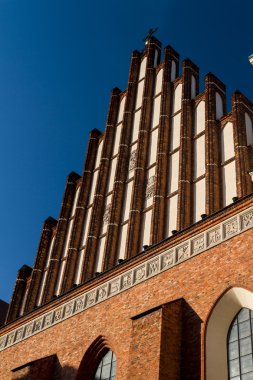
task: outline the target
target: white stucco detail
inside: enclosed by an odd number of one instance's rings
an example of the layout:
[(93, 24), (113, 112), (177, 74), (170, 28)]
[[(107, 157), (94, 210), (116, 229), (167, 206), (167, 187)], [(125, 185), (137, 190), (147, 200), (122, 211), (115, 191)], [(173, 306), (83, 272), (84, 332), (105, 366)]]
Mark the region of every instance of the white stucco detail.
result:
[(245, 289), (238, 287), (234, 287), (225, 293), (215, 306), (208, 320), (206, 331), (206, 380), (228, 380), (227, 357), (227, 337), (230, 326), (237, 313), (243, 308), (248, 308), (253, 310), (253, 293)]
[(162, 91), (162, 87), (163, 73), (163, 69), (159, 70), (159, 71), (156, 77), (155, 93), (155, 95), (156, 95)]
[(196, 135), (205, 130), (205, 101), (201, 101), (196, 108), (195, 113), (195, 135)]
[(86, 239), (88, 234), (90, 221), (92, 209), (92, 207), (90, 207), (87, 211), (86, 217), (84, 223), (83, 229), (82, 246), (86, 244)]
[(74, 283), (78, 285), (79, 284), (81, 283), (81, 277), (83, 266), (84, 258), (85, 248), (83, 249), (79, 252), (78, 262), (77, 265), (77, 269), (76, 271)]
[(194, 142), (194, 176), (195, 180), (197, 178), (205, 173), (205, 135), (200, 136), (202, 137), (197, 138)]
[(245, 113), (245, 119), (246, 131), (247, 141), (247, 145), (253, 145), (253, 127), (251, 119), (247, 113)]
[(128, 180), (134, 177), (136, 160), (137, 154), (137, 142), (131, 146), (130, 152), (129, 165), (128, 176)]
[(225, 124), (224, 128), (222, 128), (221, 133), (221, 159), (222, 163), (235, 156), (234, 144), (233, 129), (233, 124), (230, 122), (229, 122)]
[(126, 97), (124, 96), (120, 103), (118, 115), (117, 122), (118, 123), (122, 121), (124, 113), (125, 103)]
[(71, 217), (74, 216), (75, 212), (78, 199), (80, 191), (80, 186), (79, 186), (76, 191), (74, 200), (71, 211)]
[(223, 205), (226, 206), (232, 203), (232, 198), (237, 196), (236, 183), (236, 176), (235, 161), (233, 161), (226, 165), (222, 168), (223, 176)]
[(123, 217), (122, 222), (123, 222), (129, 218), (129, 214), (131, 201), (132, 191), (133, 184), (133, 180), (128, 183), (127, 184), (126, 186), (125, 199), (123, 207)]
[(191, 79), (191, 99), (194, 99), (196, 96), (196, 80), (194, 76), (192, 74)]
[(140, 66), (139, 79), (140, 81), (143, 77), (144, 78), (146, 70), (147, 60), (146, 56), (142, 61)]
[(181, 113), (180, 113), (178, 114), (172, 118), (171, 123), (171, 145), (170, 150), (172, 151), (180, 146), (180, 131), (181, 117)]
[(177, 194), (172, 197), (168, 199), (167, 204), (167, 237), (172, 235), (171, 231), (174, 230), (176, 230), (177, 222), (177, 204), (178, 196)]
[[(112, 197), (111, 193), (109, 196), (107, 196), (105, 200), (104, 213), (106, 212), (106, 208), (111, 204)], [(105, 233), (106, 233), (108, 225), (108, 222), (107, 222), (103, 220), (101, 231), (100, 235), (101, 235)]]
[(172, 60), (171, 65), (171, 81), (174, 81), (176, 78), (176, 64), (174, 60)]
[(205, 178), (204, 178), (199, 181), (193, 184), (194, 202), (193, 218), (193, 222), (196, 222), (201, 219), (201, 215), (204, 214), (205, 214)]
[(143, 95), (144, 85), (144, 81), (143, 79), (140, 83), (139, 81), (137, 92), (136, 104), (136, 108), (137, 110), (140, 106), (141, 108)]
[(144, 208), (146, 208), (150, 207), (153, 203), (153, 195), (151, 196), (147, 196), (147, 188), (153, 190), (154, 186), (153, 180), (154, 181), (155, 181), (155, 177), (156, 167), (154, 166), (148, 170), (147, 171), (146, 176), (147, 180), (146, 187), (146, 192)]
[(169, 180), (168, 189), (168, 194), (170, 194), (177, 190), (178, 188), (178, 184), (179, 166), (179, 150), (172, 155), (170, 156), (169, 161), (170, 159), (169, 167), (168, 182)]
[(94, 173), (93, 171), (93, 175), (91, 188), (89, 200), (89, 204), (92, 204), (93, 202), (95, 192), (96, 188), (98, 174), (98, 170), (97, 169)]
[(150, 244), (150, 240), (151, 232), (150, 234), (151, 227), (152, 209), (144, 213), (143, 214), (143, 221), (142, 230), (143, 228), (142, 235), (143, 235), (142, 242), (140, 250), (142, 250), (142, 248), (144, 245), (148, 245)]
[(106, 236), (103, 236), (105, 237), (99, 239), (98, 246), (96, 262), (95, 269), (96, 267), (95, 272), (102, 272), (102, 270), (104, 254), (106, 240)]
[(120, 124), (116, 127), (115, 138), (113, 149), (113, 156), (117, 154), (118, 153), (120, 141), (122, 128), (122, 123)]
[(220, 119), (223, 115), (224, 114), (223, 109), (223, 102), (221, 97), (219, 93), (217, 91), (215, 95), (216, 99), (216, 119)]
[(66, 265), (66, 260), (64, 260), (61, 264), (57, 279), (56, 286), (56, 288), (55, 295), (59, 295), (61, 290), (62, 284), (63, 279)]
[(108, 187), (107, 192), (109, 192), (113, 190), (113, 187), (115, 178), (117, 162), (117, 157), (116, 157), (111, 161), (110, 172), (109, 176)]
[(26, 288), (25, 293), (23, 298), (20, 312), (20, 316), (22, 316), (24, 313), (25, 306), (27, 299), (29, 288), (26, 284)]
[(172, 114), (180, 110), (181, 109), (182, 93), (182, 83), (178, 84), (175, 90), (173, 99), (173, 103)]
[(152, 122), (151, 130), (159, 124), (160, 114), (160, 108), (161, 100), (161, 96), (159, 96), (154, 99), (153, 113)]
[(40, 306), (42, 301), (42, 299), (44, 292), (46, 281), (47, 275), (48, 273), (45, 269), (49, 267), (50, 261), (52, 254), (53, 247), (54, 245), (55, 237), (53, 237), (50, 243), (49, 251), (47, 256), (47, 260), (44, 268), (43, 268), (44, 270), (41, 283), (39, 291), (38, 298), (36, 304), (38, 306)]
[(75, 219), (71, 219), (68, 225), (67, 232), (64, 243), (62, 259), (66, 258), (65, 259), (65, 260), (61, 261), (60, 265), (60, 269), (58, 275), (56, 285), (56, 290), (55, 294), (58, 295), (59, 295), (61, 290), (63, 278), (65, 270), (66, 265), (66, 259), (68, 255), (68, 251), (71, 234), (73, 225), (73, 220)]
[(148, 155), (148, 166), (152, 165), (155, 161), (156, 162), (157, 147), (158, 137), (158, 128), (156, 128), (156, 129), (152, 131), (150, 135), (150, 139)]
[(122, 226), (120, 230), (119, 246), (119, 250), (118, 259), (124, 259), (125, 257), (126, 243), (127, 237), (128, 223)]
[(140, 110), (136, 112), (135, 111), (133, 126), (132, 138), (132, 142), (136, 141), (138, 138), (139, 128), (140, 122), (141, 110)]
[(75, 219), (71, 219), (68, 225), (67, 232), (64, 243), (63, 254), (63, 258), (67, 256), (69, 244), (70, 239), (73, 225), (73, 220)]
[(99, 145), (98, 147), (96, 160), (95, 165), (95, 169), (99, 167), (100, 163), (101, 156), (103, 145), (103, 140), (102, 140)]

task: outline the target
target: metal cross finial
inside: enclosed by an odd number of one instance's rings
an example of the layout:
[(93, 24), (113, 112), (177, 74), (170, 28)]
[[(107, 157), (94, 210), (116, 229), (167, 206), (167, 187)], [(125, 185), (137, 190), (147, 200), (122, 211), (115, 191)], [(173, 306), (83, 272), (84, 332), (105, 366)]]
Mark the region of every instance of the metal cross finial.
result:
[(147, 42), (158, 29), (159, 28), (151, 28), (148, 33), (148, 35), (142, 40), (145, 42)]

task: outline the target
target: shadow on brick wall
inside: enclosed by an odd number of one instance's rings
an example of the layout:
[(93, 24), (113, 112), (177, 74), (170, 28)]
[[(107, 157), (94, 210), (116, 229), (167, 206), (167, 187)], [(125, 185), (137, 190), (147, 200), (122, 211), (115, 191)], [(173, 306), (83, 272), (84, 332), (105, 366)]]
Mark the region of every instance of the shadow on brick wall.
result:
[(182, 326), (183, 326), (182, 337), (182, 359), (181, 366), (182, 370), (181, 374), (183, 379), (188, 380), (199, 380), (201, 377), (201, 327), (202, 321), (198, 315), (186, 301), (184, 300), (183, 310), (184, 308)]
[(52, 356), (40, 359), (26, 364), (13, 370), (12, 373), (12, 380), (75, 380), (77, 373), (77, 369), (66, 365), (62, 367), (56, 355), (52, 355)]

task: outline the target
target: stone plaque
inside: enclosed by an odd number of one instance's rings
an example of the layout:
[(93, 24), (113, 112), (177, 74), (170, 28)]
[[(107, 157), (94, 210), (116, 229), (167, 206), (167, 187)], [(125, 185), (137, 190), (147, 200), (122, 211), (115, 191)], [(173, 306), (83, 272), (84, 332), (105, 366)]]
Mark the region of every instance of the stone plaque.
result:
[(216, 244), (220, 242), (221, 242), (221, 236), (220, 227), (218, 227), (212, 230), (207, 233), (207, 245), (208, 247)]
[(158, 273), (159, 271), (159, 260), (158, 258), (148, 263), (148, 275), (150, 276)]
[(139, 282), (145, 279), (146, 273), (146, 269), (145, 265), (144, 265), (140, 267), (136, 269), (135, 268), (134, 275), (134, 280), (135, 282)]
[(253, 210), (250, 211), (242, 215), (241, 216), (241, 223), (242, 229), (246, 229), (251, 227), (252, 225), (253, 227)]
[(174, 265), (175, 261), (175, 254), (174, 250), (171, 250), (161, 255), (161, 270), (166, 269)]
[(129, 273), (122, 275), (121, 282), (121, 288), (122, 290), (127, 288), (131, 286), (132, 284), (132, 280), (133, 276), (132, 272), (129, 272)]
[(196, 254), (204, 250), (205, 246), (205, 242), (204, 235), (202, 235), (192, 240), (192, 255)]
[(176, 252), (177, 262), (180, 262), (185, 260), (189, 258), (190, 256), (190, 246), (188, 242), (187, 242), (176, 249)]
[(223, 224), (224, 232), (224, 237), (226, 238), (234, 235), (238, 233), (238, 222), (237, 218), (236, 218), (232, 220)]

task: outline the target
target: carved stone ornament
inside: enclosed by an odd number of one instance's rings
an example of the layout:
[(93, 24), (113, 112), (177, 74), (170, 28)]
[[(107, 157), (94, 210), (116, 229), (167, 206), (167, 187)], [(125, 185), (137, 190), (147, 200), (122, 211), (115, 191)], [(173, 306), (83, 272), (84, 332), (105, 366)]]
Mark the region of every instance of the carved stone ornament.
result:
[(135, 150), (131, 152), (129, 166), (129, 171), (135, 170), (133, 169), (136, 167), (137, 157), (137, 150)]
[(104, 224), (108, 224), (110, 217), (112, 204), (111, 203), (107, 205), (105, 209), (105, 211), (103, 217), (103, 222)]
[(150, 177), (149, 176), (147, 183), (146, 191), (145, 196), (146, 199), (148, 199), (152, 197), (153, 197), (155, 188), (155, 175), (154, 175)]

